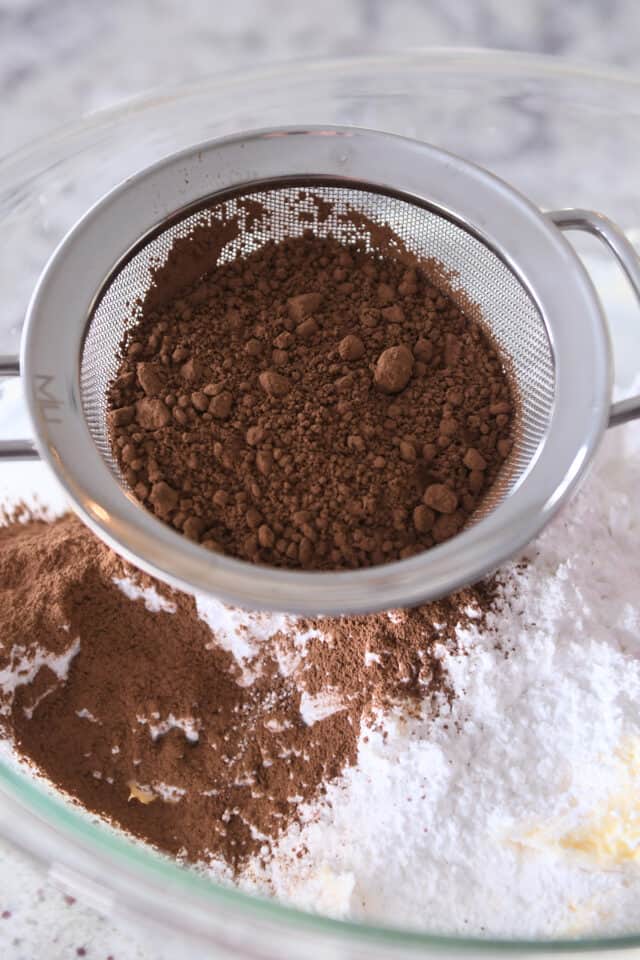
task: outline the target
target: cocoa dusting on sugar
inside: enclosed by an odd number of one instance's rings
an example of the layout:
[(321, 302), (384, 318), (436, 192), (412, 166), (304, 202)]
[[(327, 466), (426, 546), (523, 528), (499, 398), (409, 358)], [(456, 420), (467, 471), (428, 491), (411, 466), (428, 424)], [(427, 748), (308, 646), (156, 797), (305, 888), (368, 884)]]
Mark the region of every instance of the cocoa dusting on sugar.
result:
[[(308, 235), (266, 244), (258, 250), (213, 267), (224, 245), (237, 237), (237, 220), (223, 221), (179, 242), (123, 341), (120, 368), (109, 392), (109, 428), (115, 455), (129, 486), (145, 506), (184, 535), (216, 551), (269, 565), (320, 570), (366, 567), (409, 556), (454, 536), (477, 509), (511, 449), (514, 405), (509, 379), (497, 352), (470, 309), (464, 311), (435, 283), (446, 277), (415, 261), (390, 233), (356, 217), (355, 227), (369, 230), (369, 251), (362, 240), (347, 246), (330, 237)], [(257, 222), (267, 213), (257, 204), (250, 216)]]
[[(398, 703), (435, 717), (453, 696), (439, 654), (457, 649), (455, 624), (482, 623), (494, 600), (495, 586), (491, 580), (438, 603), (392, 614), (301, 621), (256, 643), (257, 654), (241, 667), (198, 616), (194, 598), (170, 590), (126, 565), (71, 515), (49, 523), (35, 520), (10, 524), (0, 530), (0, 672), (0, 721), (4, 735), (12, 739), (19, 753), (80, 804), (166, 852), (194, 862), (223, 861), (235, 872), (254, 854), (263, 853), (296, 820), (300, 803), (321, 799), (324, 787), (357, 760), (357, 745), (362, 726), (376, 708)], [(132, 601), (113, 580), (125, 576), (147, 594)], [(334, 713), (308, 716), (309, 703), (323, 704), (328, 697)], [(300, 632), (312, 632), (301, 652)], [(285, 661), (291, 665), (286, 677), (278, 666)], [(245, 632), (251, 638), (251, 617)]]

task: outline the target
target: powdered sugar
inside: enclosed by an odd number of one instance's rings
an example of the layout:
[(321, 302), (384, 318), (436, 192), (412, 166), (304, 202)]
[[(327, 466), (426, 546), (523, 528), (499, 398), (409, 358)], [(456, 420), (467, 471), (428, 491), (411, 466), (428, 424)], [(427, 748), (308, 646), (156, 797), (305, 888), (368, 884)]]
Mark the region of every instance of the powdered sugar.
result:
[(153, 712), (150, 717), (136, 716), (139, 723), (148, 726), (151, 737), (154, 741), (164, 736), (172, 729), (178, 729), (182, 730), (187, 741), (191, 743), (197, 743), (199, 738), (198, 723), (194, 718), (188, 717), (176, 717), (171, 713), (163, 720), (158, 712)]
[(175, 803), (179, 802), (187, 791), (183, 788), (161, 782), (153, 784), (153, 790), (164, 802)]
[(198, 615), (210, 628), (215, 635), (217, 644), (232, 654), (243, 669), (245, 682), (250, 683), (254, 674), (247, 669), (245, 661), (252, 658), (259, 650), (260, 641), (278, 630), (286, 628), (287, 619), (284, 615), (272, 614), (250, 614), (237, 608), (226, 606), (214, 598), (200, 595), (196, 599)]
[(143, 599), (147, 610), (151, 612), (157, 612), (162, 611), (170, 613), (174, 613), (176, 608), (175, 603), (160, 595), (156, 589), (151, 586), (143, 588), (129, 577), (114, 577), (113, 581), (130, 600)]
[(321, 695), (313, 696), (304, 691), (302, 692), (300, 704), (300, 714), (304, 722), (309, 726), (327, 717), (344, 708), (343, 704), (339, 698), (329, 692)]
[[(47, 651), (37, 649), (28, 651), (16, 645), (8, 652), (9, 664), (0, 671), (0, 689), (8, 701), (0, 709), (0, 713), (7, 713), (10, 709), (12, 695), (19, 686), (30, 684), (43, 667), (48, 667), (55, 675), (58, 681), (63, 682), (66, 678), (71, 662), (80, 650), (80, 639), (76, 637), (66, 650), (57, 655)], [(32, 713), (36, 705), (46, 695), (47, 691), (30, 707), (25, 709), (25, 713)]]

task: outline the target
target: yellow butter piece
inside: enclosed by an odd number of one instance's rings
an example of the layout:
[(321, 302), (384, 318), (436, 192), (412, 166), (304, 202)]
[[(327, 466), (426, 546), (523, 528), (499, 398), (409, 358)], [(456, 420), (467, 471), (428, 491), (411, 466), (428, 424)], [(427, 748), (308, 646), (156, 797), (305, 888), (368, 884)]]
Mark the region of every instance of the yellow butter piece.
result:
[(637, 738), (627, 738), (615, 752), (620, 762), (620, 788), (609, 796), (603, 805), (596, 809), (586, 823), (564, 834), (558, 841), (562, 848), (583, 853), (603, 863), (622, 864), (640, 859), (640, 796), (638, 780), (640, 773), (640, 743)]
[(559, 845), (564, 848), (578, 851), (601, 861), (612, 861), (622, 863), (640, 859), (640, 810), (637, 797), (630, 795), (618, 795), (609, 798), (606, 808), (585, 824), (567, 833), (559, 839)]
[(148, 788), (142, 787), (133, 781), (128, 784), (130, 793), (128, 798), (129, 802), (134, 799), (145, 805), (153, 802), (157, 797), (155, 793)]

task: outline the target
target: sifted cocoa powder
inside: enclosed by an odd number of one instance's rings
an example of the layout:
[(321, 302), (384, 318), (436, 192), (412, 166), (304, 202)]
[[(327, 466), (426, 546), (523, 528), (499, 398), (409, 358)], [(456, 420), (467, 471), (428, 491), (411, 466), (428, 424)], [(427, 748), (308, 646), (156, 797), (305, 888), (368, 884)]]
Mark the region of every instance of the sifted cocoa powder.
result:
[[(19, 753), (80, 804), (166, 852), (193, 861), (222, 861), (235, 871), (253, 855), (262, 852), (297, 818), (299, 804), (319, 798), (326, 784), (356, 761), (358, 736), (372, 709), (395, 703), (434, 715), (445, 708), (452, 695), (439, 650), (457, 650), (456, 624), (482, 623), (495, 598), (495, 584), (492, 580), (426, 607), (373, 616), (297, 622), (259, 642), (255, 656), (241, 666), (198, 615), (194, 598), (170, 590), (127, 566), (71, 515), (52, 522), (11, 523), (0, 530), (0, 724), (4, 736), (12, 738)], [(330, 697), (335, 712), (305, 723), (304, 699)], [(137, 587), (137, 600), (125, 595), (115, 578)], [(251, 636), (252, 624), (264, 634), (265, 621), (255, 614), (245, 629)], [(311, 632), (301, 650), (301, 633)], [(66, 677), (60, 663), (69, 661)]]
[[(145, 507), (188, 537), (212, 549), (264, 564), (322, 570), (364, 567), (406, 557), (456, 535), (493, 483), (511, 447), (514, 403), (509, 380), (499, 356), (479, 323), (433, 283), (433, 275), (400, 257), (374, 255), (363, 246), (310, 235), (268, 244), (244, 257), (212, 268), (221, 244), (198, 236), (196, 263), (210, 271), (194, 281), (197, 270), (189, 265), (189, 241), (182, 239), (178, 256), (161, 270), (135, 324), (123, 341), (120, 368), (109, 392), (109, 426), (114, 453), (128, 483)], [(232, 224), (224, 224), (224, 236), (234, 236)]]

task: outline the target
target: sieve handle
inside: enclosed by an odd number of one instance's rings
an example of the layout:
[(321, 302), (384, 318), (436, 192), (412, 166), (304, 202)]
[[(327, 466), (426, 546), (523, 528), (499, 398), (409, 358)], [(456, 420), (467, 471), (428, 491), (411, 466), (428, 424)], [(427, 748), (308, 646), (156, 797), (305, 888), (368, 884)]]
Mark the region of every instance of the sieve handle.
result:
[[(620, 227), (603, 215), (594, 211), (570, 208), (570, 209), (546, 212), (547, 217), (562, 230), (580, 230), (590, 233), (603, 241), (618, 261), (640, 302), (640, 260), (633, 246)], [(640, 417), (640, 394), (615, 403), (611, 407), (608, 426), (612, 427), (623, 424)]]
[[(39, 459), (39, 455), (32, 440), (25, 439), (19, 440), (0, 440), (0, 460), (32, 460)], [(20, 371), (19, 358), (12, 356), (0, 356), (0, 378), (7, 377), (16, 377), (20, 375)]]

